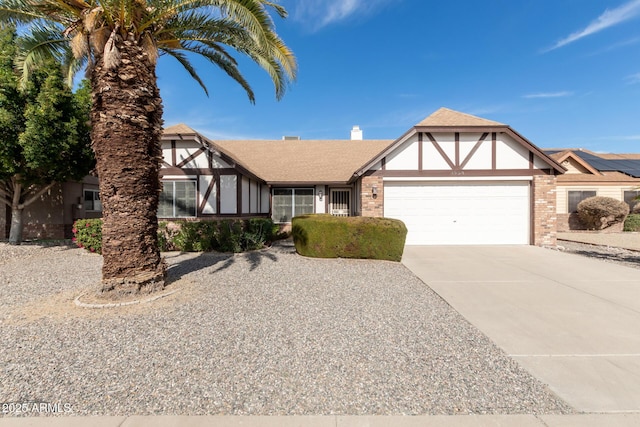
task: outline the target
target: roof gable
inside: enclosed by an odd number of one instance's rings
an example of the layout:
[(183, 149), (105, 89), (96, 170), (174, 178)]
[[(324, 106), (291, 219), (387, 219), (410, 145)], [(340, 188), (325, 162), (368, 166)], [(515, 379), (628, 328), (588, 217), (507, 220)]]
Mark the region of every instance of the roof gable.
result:
[(442, 107), (409, 130), (390, 145), (381, 153), (356, 172), (356, 176), (361, 176), (385, 158), (402, 147), (404, 143), (408, 141), (414, 136), (421, 133), (427, 134), (433, 132), (471, 133), (478, 132), (493, 132), (506, 134), (518, 144), (534, 154), (542, 163), (560, 174), (564, 173), (566, 169), (528, 140), (505, 124), (463, 113)]
[(485, 119), (468, 114), (442, 107), (416, 125), (416, 127), (428, 126), (441, 127), (455, 127), (478, 126), (486, 127), (487, 126), (505, 126), (507, 125), (494, 121)]
[(571, 150), (565, 150), (550, 154), (551, 159), (552, 158), (562, 165), (566, 165), (583, 174), (601, 175), (601, 173), (587, 162), (577, 155)]
[(640, 178), (640, 153), (619, 154), (605, 153), (598, 153), (583, 149), (550, 149), (545, 151), (559, 161), (563, 161), (568, 158), (574, 159), (594, 173), (601, 175), (607, 172), (619, 172), (635, 178)]
[(163, 135), (193, 135), (197, 134), (197, 132), (185, 124), (181, 123), (163, 129)]

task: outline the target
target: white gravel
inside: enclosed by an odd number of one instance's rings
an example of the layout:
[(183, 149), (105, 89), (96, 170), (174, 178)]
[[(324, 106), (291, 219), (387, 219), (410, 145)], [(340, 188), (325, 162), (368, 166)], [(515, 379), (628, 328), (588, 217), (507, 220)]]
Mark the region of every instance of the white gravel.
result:
[(27, 246), (15, 247), (0, 243), (0, 325), (3, 340), (0, 355), (0, 403), (39, 402), (71, 405), (71, 415), (221, 414), (252, 415), (353, 414), (465, 414), (564, 413), (573, 411), (498, 348), (399, 263), (362, 260), (330, 260), (303, 258), (282, 247), (240, 255), (166, 253), (175, 294), (149, 304), (107, 309), (75, 308), (73, 298), (99, 283), (101, 257), (76, 248)]

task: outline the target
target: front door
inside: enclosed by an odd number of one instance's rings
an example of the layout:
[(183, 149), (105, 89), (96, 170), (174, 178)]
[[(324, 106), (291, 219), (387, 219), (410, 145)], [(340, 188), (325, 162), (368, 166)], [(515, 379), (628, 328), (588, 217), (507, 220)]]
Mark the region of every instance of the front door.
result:
[(330, 189), (330, 201), (329, 210), (332, 215), (337, 216), (350, 216), (351, 214), (350, 204), (351, 198), (351, 189)]

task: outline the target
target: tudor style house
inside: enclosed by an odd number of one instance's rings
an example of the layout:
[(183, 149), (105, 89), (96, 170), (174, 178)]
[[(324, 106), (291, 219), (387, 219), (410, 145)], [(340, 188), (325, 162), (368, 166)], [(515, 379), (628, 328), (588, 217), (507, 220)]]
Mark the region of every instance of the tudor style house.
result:
[(384, 216), (403, 220), (409, 229), (407, 244), (519, 244), (556, 245), (556, 177), (565, 172), (565, 168), (507, 125), (447, 109), (441, 108), (395, 140), (363, 140), (359, 128), (354, 128), (351, 140), (305, 140), (294, 138), (279, 140), (210, 140), (183, 124), (166, 128), (163, 138), (163, 187), (159, 217), (164, 219), (270, 216), (278, 223), (288, 224), (293, 216), (309, 213), (327, 213), (338, 215)]
[[(572, 213), (579, 201), (592, 195), (605, 195), (630, 202), (640, 191), (640, 155), (597, 154), (582, 150), (542, 150), (507, 125), (445, 108), (441, 108), (409, 129), (396, 140), (363, 140), (361, 129), (354, 127), (348, 140), (307, 140), (288, 136), (280, 140), (210, 140), (184, 124), (166, 128), (162, 140), (163, 163), (161, 173), (163, 185), (158, 215), (161, 220), (267, 217), (286, 227), (294, 216), (309, 213), (340, 215), (382, 216), (401, 219), (408, 227), (407, 244), (514, 244), (555, 245), (557, 231), (573, 228)], [(68, 234), (74, 219), (100, 216), (100, 202), (95, 177), (80, 183), (67, 183), (26, 211), (25, 238), (60, 238)], [(7, 213), (0, 204), (0, 229)]]

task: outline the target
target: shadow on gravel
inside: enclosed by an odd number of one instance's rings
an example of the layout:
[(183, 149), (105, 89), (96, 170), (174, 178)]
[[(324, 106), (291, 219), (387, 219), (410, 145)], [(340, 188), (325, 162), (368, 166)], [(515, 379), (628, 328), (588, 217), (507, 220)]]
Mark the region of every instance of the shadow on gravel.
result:
[(605, 253), (598, 251), (577, 250), (572, 253), (574, 253), (593, 258), (605, 260), (616, 261), (621, 261), (627, 263), (634, 263), (640, 265), (640, 255), (635, 255), (613, 254)]
[(171, 259), (181, 257), (186, 254), (183, 253), (164, 257), (169, 262), (168, 273), (170, 279), (177, 280), (188, 274), (205, 269), (213, 269), (209, 274), (214, 274), (218, 272), (229, 268), (239, 262), (247, 262), (250, 266), (250, 271), (254, 271), (265, 261), (278, 262), (278, 255), (265, 250), (259, 250), (239, 254), (217, 253), (199, 253), (196, 257), (183, 259), (172, 264)]
[(213, 274), (220, 271), (221, 271), (230, 267), (240, 260), (244, 261), (246, 260), (250, 265), (250, 271), (254, 270), (260, 266), (263, 260), (267, 259), (274, 262), (278, 262), (278, 257), (274, 254), (267, 251), (253, 251), (238, 255), (234, 256), (230, 256), (223, 264), (209, 274)]

